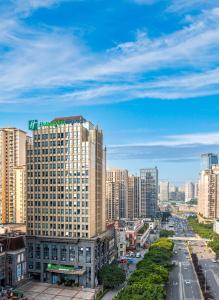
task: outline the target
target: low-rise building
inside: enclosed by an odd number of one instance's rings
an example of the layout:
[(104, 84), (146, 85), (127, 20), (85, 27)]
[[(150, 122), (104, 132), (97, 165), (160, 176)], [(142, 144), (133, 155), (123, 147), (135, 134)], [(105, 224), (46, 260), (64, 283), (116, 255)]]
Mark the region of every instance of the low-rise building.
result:
[(26, 261), (26, 252), (25, 237), (21, 235), (19, 236), (0, 236), (0, 282), (2, 286), (6, 285), (10, 286), (15, 287), (19, 285), (27, 278)]
[(48, 282), (55, 284), (59, 282), (70, 281), (81, 286), (93, 288), (97, 285), (97, 277), (98, 271), (104, 264), (111, 263), (115, 258), (115, 241), (114, 230), (108, 230), (97, 237), (89, 239), (80, 239), (60, 238), (56, 239), (48, 237), (39, 237), (41, 236), (28, 237), (28, 271), (33, 278), (38, 279), (43, 282)]

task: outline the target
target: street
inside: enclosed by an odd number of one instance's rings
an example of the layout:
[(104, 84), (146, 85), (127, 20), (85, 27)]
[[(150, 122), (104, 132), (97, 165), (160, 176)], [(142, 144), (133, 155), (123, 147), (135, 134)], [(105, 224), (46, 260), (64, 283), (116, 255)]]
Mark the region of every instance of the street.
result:
[[(188, 300), (192, 299), (194, 300), (198, 300), (202, 299), (202, 295), (200, 289), (195, 271), (193, 267), (191, 259), (186, 242), (178, 240), (180, 241), (174, 241), (174, 251), (173, 262), (175, 266), (170, 274), (168, 287), (167, 294), (167, 300)], [(174, 219), (174, 224), (175, 236), (184, 238), (185, 237), (190, 237), (194, 236), (193, 231), (189, 230), (186, 222), (182, 219), (176, 218), (178, 219)], [(165, 224), (165, 229), (167, 229), (167, 224)]]
[(190, 242), (193, 252), (197, 254), (199, 262), (200, 266), (201, 265), (204, 272), (207, 283), (211, 290), (212, 295), (213, 295), (216, 300), (219, 300), (219, 263), (215, 261), (215, 256), (213, 252), (209, 249), (204, 241), (198, 241), (194, 242)]

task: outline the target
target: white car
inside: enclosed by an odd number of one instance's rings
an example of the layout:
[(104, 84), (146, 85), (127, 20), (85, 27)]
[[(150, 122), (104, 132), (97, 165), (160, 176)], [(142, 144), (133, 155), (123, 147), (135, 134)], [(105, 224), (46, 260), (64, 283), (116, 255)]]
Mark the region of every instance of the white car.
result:
[(191, 283), (191, 281), (189, 280), (185, 280), (185, 284), (188, 285), (192, 284)]
[(136, 258), (140, 258), (141, 257), (141, 253), (137, 252), (139, 253), (136, 253)]

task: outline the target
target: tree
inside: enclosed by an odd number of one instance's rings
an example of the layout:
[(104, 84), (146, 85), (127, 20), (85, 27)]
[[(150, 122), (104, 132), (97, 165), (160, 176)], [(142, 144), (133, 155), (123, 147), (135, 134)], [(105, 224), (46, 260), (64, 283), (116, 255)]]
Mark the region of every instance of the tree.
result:
[(112, 264), (110, 265), (105, 265), (100, 271), (100, 279), (102, 283), (105, 288), (114, 288), (121, 284), (125, 281), (126, 278), (125, 271), (122, 269), (116, 264)]
[(171, 236), (171, 237), (176, 233), (172, 230), (167, 230), (163, 229), (161, 230), (160, 231), (160, 237), (167, 237)]

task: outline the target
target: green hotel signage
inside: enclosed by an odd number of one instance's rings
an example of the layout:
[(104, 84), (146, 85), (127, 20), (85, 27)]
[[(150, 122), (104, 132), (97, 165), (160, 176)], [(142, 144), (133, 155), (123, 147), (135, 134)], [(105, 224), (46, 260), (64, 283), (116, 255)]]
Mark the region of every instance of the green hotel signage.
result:
[(48, 269), (55, 270), (60, 270), (73, 271), (75, 268), (72, 266), (58, 265), (49, 264), (47, 265)]
[(45, 126), (58, 126), (66, 123), (64, 122), (66, 121), (60, 121), (44, 122), (40, 122), (37, 120), (31, 120), (29, 121), (28, 122), (28, 129), (31, 130), (38, 130), (40, 127)]

